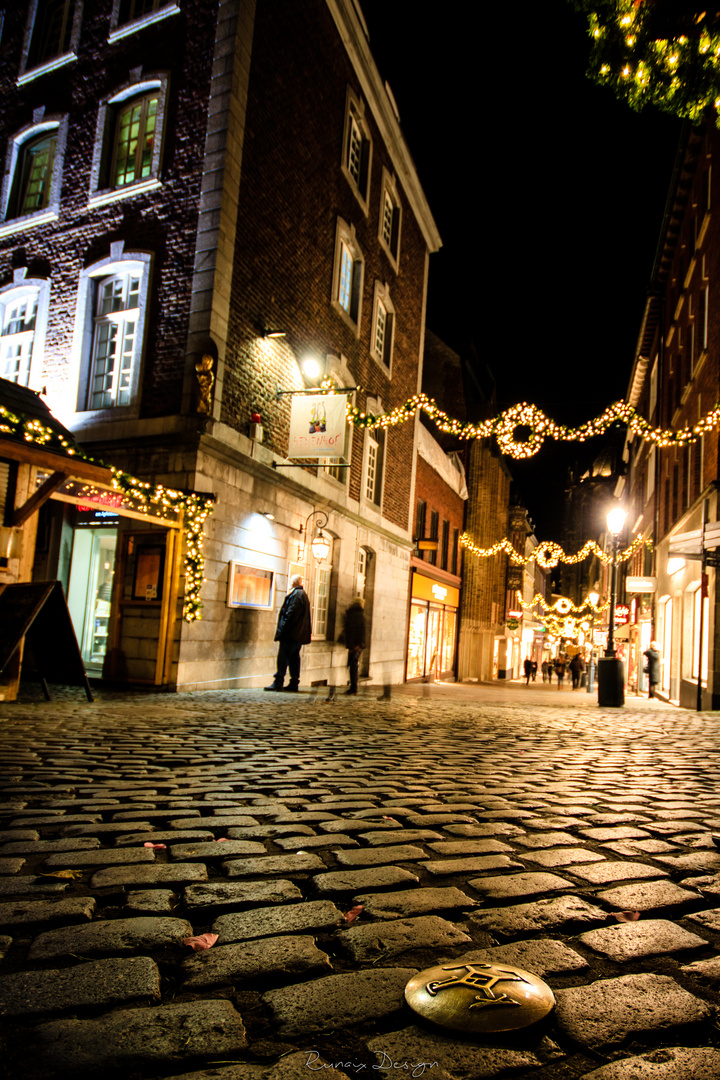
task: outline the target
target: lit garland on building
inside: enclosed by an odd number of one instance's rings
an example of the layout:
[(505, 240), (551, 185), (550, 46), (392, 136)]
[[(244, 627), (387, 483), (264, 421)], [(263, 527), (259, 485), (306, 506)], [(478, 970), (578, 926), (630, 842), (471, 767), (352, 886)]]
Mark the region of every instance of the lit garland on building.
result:
[(677, 0), (574, 0), (574, 6), (588, 16), (590, 34), (593, 42), (588, 75), (598, 84), (610, 87), (616, 95), (638, 111), (650, 103), (676, 116), (698, 122), (703, 115), (720, 108), (720, 27), (718, 10), (700, 5), (677, 4)]
[[(518, 591), (517, 598), (523, 610), (537, 615), (542, 618), (552, 614), (564, 618), (570, 615), (581, 617), (598, 617), (611, 606), (609, 600), (600, 605), (594, 604), (588, 596), (580, 605), (574, 605), (568, 597), (560, 597), (553, 604), (549, 604), (540, 593), (536, 594), (531, 602), (524, 601)], [(538, 607), (542, 609), (542, 616), (534, 610)]]
[(614, 425), (624, 425), (633, 434), (659, 447), (682, 446), (694, 442), (720, 425), (720, 404), (693, 426), (680, 429), (655, 428), (627, 402), (619, 401), (607, 407), (601, 415), (576, 428), (559, 424), (547, 417), (537, 406), (525, 403), (512, 406), (494, 418), (478, 423), (463, 423), (451, 417), (437, 406), (434, 400), (421, 393), (386, 414), (374, 414), (362, 411), (348, 402), (346, 413), (350, 423), (359, 428), (390, 428), (409, 421), (418, 409), (423, 410), (441, 431), (465, 440), (495, 437), (502, 453), (520, 459), (535, 456), (547, 437), (558, 441), (581, 442), (603, 434)]
[[(214, 497), (195, 493), (188, 493), (140, 480), (112, 466), (106, 466), (86, 453), (59, 432), (35, 419), (28, 419), (13, 413), (0, 404), (0, 433), (21, 437), (27, 442), (60, 450), (85, 462), (107, 468), (112, 474), (112, 487), (137, 502), (139, 512), (167, 518), (170, 513), (181, 513), (185, 537), (185, 590), (183, 604), (183, 617), (188, 623), (201, 618), (200, 591), (204, 580), (203, 531), (204, 522), (213, 509)], [(101, 492), (105, 490), (88, 485), (83, 492), (90, 499), (94, 490)]]
[[(565, 564), (574, 564), (584, 561), (591, 553), (607, 565), (612, 563), (613, 557), (604, 552), (594, 540), (588, 540), (580, 551), (572, 555), (567, 555), (559, 544), (551, 541), (543, 541), (526, 557), (518, 552), (507, 538), (498, 541), (489, 548), (482, 548), (475, 544), (466, 532), (460, 535), (460, 544), (472, 554), (481, 558), (487, 558), (504, 551), (515, 565), (526, 566), (535, 560), (542, 569), (552, 569), (561, 562)], [(652, 550), (652, 541), (639, 536), (617, 557), (619, 562), (628, 561), (643, 544)]]

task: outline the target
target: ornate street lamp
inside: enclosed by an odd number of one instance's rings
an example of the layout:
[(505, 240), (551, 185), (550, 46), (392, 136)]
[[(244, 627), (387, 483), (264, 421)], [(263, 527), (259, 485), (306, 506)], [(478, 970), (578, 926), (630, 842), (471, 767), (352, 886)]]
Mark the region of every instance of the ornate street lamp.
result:
[(617, 572), (619, 545), (619, 538), (625, 523), (626, 512), (621, 506), (615, 506), (608, 513), (606, 519), (608, 532), (612, 535), (611, 594), (607, 647), (604, 656), (598, 660), (598, 705), (608, 707), (622, 707), (624, 703), (624, 674), (622, 661), (616, 657), (614, 637), (615, 629), (615, 611), (617, 599)]
[(324, 536), (323, 530), (328, 522), (328, 515), (321, 511), (314, 511), (307, 516), (304, 526), (301, 523), (299, 530), (302, 536), (308, 534), (309, 521), (314, 518), (314, 526), (312, 538), (310, 544), (314, 557), (319, 564), (325, 561), (330, 551), (330, 542), (328, 538)]

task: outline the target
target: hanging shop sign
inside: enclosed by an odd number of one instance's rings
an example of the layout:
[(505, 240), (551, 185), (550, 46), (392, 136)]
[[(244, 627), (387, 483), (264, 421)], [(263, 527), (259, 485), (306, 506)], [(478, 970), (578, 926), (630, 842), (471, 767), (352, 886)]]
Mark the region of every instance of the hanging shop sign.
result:
[(615, 621), (616, 625), (623, 625), (629, 623), (630, 613), (630, 608), (626, 605), (615, 605)]
[(421, 574), (414, 573), (412, 581), (412, 598), (424, 600), (434, 603), (440, 603), (452, 607), (459, 607), (459, 589), (449, 585), (442, 584)]
[(165, 526), (179, 528), (181, 521), (181, 514), (178, 508), (164, 505), (161, 498), (156, 499), (150, 498), (142, 499), (125, 492), (103, 488), (95, 484), (69, 479), (51, 497), (56, 500), (76, 505), (80, 512), (94, 511), (131, 518)]
[(312, 458), (341, 457), (344, 453), (346, 425), (346, 400), (344, 395), (322, 394), (313, 395), (297, 394), (292, 401), (288, 458)]
[(650, 576), (627, 576), (625, 582), (625, 588), (627, 593), (633, 593), (637, 594), (646, 593), (654, 593), (657, 589), (657, 578)]

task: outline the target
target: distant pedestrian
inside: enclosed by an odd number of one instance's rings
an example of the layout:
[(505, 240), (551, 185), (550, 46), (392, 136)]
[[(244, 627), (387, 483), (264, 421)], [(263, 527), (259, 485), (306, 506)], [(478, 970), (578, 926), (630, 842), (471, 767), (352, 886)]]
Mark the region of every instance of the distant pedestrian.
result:
[(564, 659), (558, 658), (555, 661), (555, 671), (557, 678), (559, 688), (562, 688), (565, 671), (565, 663)]
[(538, 666), (537, 661), (533, 660), (532, 663), (532, 668), (531, 673), (532, 681), (536, 681), (537, 672), (538, 670)]
[(578, 689), (580, 683), (581, 675), (584, 670), (585, 665), (581, 654), (577, 653), (573, 657), (569, 665), (572, 679), (572, 689)]
[(549, 673), (549, 665), (547, 660), (543, 660), (541, 666), (543, 682), (547, 681)]
[(526, 679), (526, 685), (528, 685), (532, 674), (532, 662), (530, 658), (525, 658), (523, 665), (524, 674)]
[(349, 605), (345, 613), (343, 626), (342, 637), (348, 650), (348, 665), (350, 680), (350, 688), (345, 692), (349, 695), (356, 695), (358, 691), (359, 660), (366, 643), (366, 626), (364, 612), (364, 602), (362, 598), (356, 596)]
[(649, 691), (648, 697), (652, 699), (655, 695), (655, 689), (660, 681), (661, 660), (658, 642), (653, 640), (650, 644), (649, 648), (642, 653), (646, 660), (643, 672), (648, 675)]
[[(311, 642), (311, 625), (310, 602), (303, 588), (303, 576), (297, 573), (290, 580), (290, 589), (279, 612), (275, 641), (279, 642), (277, 661), (277, 669), (273, 683), (264, 689), (270, 691), (280, 691), (297, 692), (299, 688), (300, 668), (300, 652), (303, 645)], [(284, 677), (289, 667), (290, 683), (284, 688)]]

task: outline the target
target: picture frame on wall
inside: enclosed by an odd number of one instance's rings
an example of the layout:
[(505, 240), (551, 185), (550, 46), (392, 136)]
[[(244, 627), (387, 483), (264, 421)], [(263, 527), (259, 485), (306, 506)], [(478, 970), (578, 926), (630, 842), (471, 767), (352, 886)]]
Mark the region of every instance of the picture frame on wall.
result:
[(136, 600), (156, 601), (161, 599), (165, 557), (165, 543), (157, 543), (143, 542), (136, 545), (135, 553), (132, 598)]
[(274, 571), (249, 565), (236, 560), (230, 560), (228, 568), (228, 581), (227, 606), (231, 608), (251, 608), (257, 610), (272, 610), (274, 601), (275, 575)]

